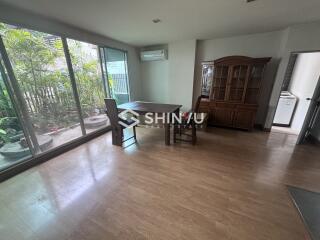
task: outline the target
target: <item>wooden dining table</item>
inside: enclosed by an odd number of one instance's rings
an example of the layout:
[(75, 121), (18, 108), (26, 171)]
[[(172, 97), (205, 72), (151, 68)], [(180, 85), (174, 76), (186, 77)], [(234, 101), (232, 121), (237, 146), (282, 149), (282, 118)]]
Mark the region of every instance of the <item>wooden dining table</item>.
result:
[[(132, 101), (134, 102), (130, 102), (122, 104), (117, 106), (120, 111), (128, 110), (132, 110), (140, 115), (146, 115), (147, 113), (160, 114), (170, 115), (175, 114), (179, 114), (180, 109), (183, 105), (167, 104), (149, 102), (137, 101)], [(165, 121), (164, 125), (165, 137), (165, 143), (166, 145), (170, 145), (170, 132), (171, 124), (172, 124), (169, 120), (169, 122)]]

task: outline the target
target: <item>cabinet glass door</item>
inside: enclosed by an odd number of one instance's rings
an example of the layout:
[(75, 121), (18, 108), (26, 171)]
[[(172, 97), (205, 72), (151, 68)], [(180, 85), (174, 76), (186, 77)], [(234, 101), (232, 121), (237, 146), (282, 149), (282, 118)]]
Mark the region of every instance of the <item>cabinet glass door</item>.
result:
[(225, 100), (226, 89), (227, 85), (228, 75), (228, 70), (229, 70), (228, 66), (217, 66), (215, 70), (214, 79), (212, 87), (212, 91), (211, 96), (213, 100), (218, 100), (222, 101)]
[(245, 103), (250, 104), (258, 104), (259, 98), (259, 92), (260, 86), (264, 71), (265, 67), (264, 65), (254, 65), (252, 68), (249, 78), (245, 99)]
[(238, 102), (241, 102), (244, 93), (245, 85), (247, 77), (248, 65), (237, 65), (233, 67), (231, 76), (230, 80), (228, 101)]

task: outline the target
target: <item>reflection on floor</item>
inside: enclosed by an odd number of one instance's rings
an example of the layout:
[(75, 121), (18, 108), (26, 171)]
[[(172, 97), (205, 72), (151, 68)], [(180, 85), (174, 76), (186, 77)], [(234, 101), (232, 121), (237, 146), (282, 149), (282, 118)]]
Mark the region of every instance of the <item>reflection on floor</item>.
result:
[(164, 145), (163, 129), (149, 129), (137, 128), (138, 143), (126, 148), (111, 146), (111, 133), (106, 134), (43, 164), (29, 170), (0, 184), (0, 222), (1, 240), (22, 239), (57, 239), (61, 240), (84, 239), (213, 239), (280, 240), (286, 239), (295, 240), (308, 239), (306, 230), (290, 198), (286, 185), (291, 185), (320, 192), (320, 162), (318, 158), (320, 149), (308, 145), (295, 146), (296, 136), (280, 133), (246, 132), (223, 129), (208, 129), (208, 132), (198, 132), (198, 145), (176, 144), (168, 147)]
[(284, 133), (289, 134), (295, 135), (299, 135), (299, 131), (292, 129), (289, 127), (288, 127), (272, 126), (272, 132)]
[(7, 167), (24, 161), (28, 159), (31, 155), (24, 157), (20, 159), (13, 159), (7, 158), (0, 154), (0, 170), (7, 168)]
[[(82, 132), (79, 124), (73, 127), (67, 128), (63, 131), (60, 131), (56, 133), (51, 133), (50, 135), (46, 134), (47, 135), (38, 136), (37, 138), (41, 146), (43, 141), (40, 139), (47, 138), (51, 141), (47, 141), (46, 145), (41, 148), (44, 152), (57, 147), (61, 145), (69, 142), (78, 138), (82, 136)], [(8, 167), (21, 162), (31, 157), (31, 154), (28, 148), (24, 148), (22, 149), (18, 142), (14, 143), (21, 148), (16, 152), (12, 150), (11, 156), (5, 156), (2, 154), (0, 154), (0, 171)], [(109, 125), (109, 120), (107, 123), (101, 126), (86, 128), (86, 133), (88, 134), (98, 130)], [(24, 151), (22, 155), (22, 150)]]

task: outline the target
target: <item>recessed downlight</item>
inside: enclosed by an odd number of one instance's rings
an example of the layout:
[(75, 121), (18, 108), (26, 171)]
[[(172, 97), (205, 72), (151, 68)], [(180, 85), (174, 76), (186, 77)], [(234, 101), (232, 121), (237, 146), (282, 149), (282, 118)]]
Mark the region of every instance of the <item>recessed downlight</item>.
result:
[(161, 19), (160, 19), (156, 18), (158, 19), (153, 19), (152, 22), (155, 23), (160, 23), (161, 21)]

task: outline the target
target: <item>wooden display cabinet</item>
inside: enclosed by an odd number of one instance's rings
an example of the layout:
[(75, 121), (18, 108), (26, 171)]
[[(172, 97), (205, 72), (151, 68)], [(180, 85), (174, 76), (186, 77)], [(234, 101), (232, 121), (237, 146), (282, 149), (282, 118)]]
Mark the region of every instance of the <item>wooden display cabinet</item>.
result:
[(200, 104), (200, 110), (209, 114), (209, 124), (217, 126), (231, 127), (236, 128), (250, 130), (253, 128), (256, 114), (258, 107), (261, 84), (265, 68), (271, 58), (253, 58), (241, 56), (231, 56), (212, 61), (202, 63), (202, 83), (201, 94), (209, 96), (209, 100), (203, 100)]

